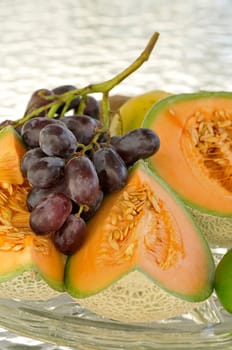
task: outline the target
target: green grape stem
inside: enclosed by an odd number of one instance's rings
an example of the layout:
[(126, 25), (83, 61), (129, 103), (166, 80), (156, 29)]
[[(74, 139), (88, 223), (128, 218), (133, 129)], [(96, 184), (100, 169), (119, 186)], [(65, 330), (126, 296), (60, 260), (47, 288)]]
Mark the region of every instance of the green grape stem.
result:
[[(82, 96), (83, 100), (85, 99), (86, 95), (96, 93), (102, 93), (102, 122), (105, 129), (109, 128), (109, 93), (113, 88), (119, 84), (126, 78), (139, 68), (144, 62), (148, 60), (153, 49), (159, 37), (159, 32), (154, 32), (145, 48), (135, 61), (122, 71), (111, 79), (103, 82), (94, 84), (90, 84), (82, 88), (69, 91), (59, 95), (49, 96), (42, 96), (46, 99), (51, 102), (38, 108), (37, 108), (30, 113), (25, 115), (21, 118), (13, 122), (12, 124), (15, 128), (20, 126), (33, 117), (37, 115), (46, 110), (49, 110), (48, 115), (51, 118), (53, 118), (56, 111), (61, 105), (65, 104), (63, 111), (65, 111), (72, 100), (78, 96)], [(0, 128), (4, 127), (3, 124)]]
[(86, 205), (80, 205), (79, 208), (78, 212), (74, 215), (77, 217), (80, 217), (82, 212), (84, 211), (88, 211), (89, 207)]

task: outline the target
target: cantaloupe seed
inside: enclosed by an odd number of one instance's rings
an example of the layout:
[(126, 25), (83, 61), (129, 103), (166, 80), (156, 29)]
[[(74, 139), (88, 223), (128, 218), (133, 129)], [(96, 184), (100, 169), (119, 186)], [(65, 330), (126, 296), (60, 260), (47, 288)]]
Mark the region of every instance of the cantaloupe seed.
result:
[(99, 315), (110, 318), (114, 314), (114, 320), (126, 322), (146, 322), (160, 320), (178, 316), (186, 312), (190, 312), (203, 302), (191, 302), (178, 298), (162, 289), (143, 274), (138, 271), (133, 271), (104, 290), (93, 296), (77, 300), (80, 305), (89, 309)]
[(189, 133), (192, 144), (192, 151), (195, 155), (191, 157), (191, 161), (196, 162), (208, 172), (208, 176), (214, 180), (218, 181), (227, 190), (231, 192), (232, 190), (232, 163), (231, 159), (232, 139), (231, 135), (232, 125), (232, 113), (223, 109), (219, 110), (209, 111), (202, 109), (196, 111), (193, 116), (188, 119), (186, 129)]
[[(175, 264), (180, 256), (184, 254), (181, 239), (177, 235), (171, 223), (169, 214), (165, 209), (164, 203), (151, 190), (147, 185), (143, 184), (139, 188), (129, 184), (128, 188), (123, 190), (122, 196), (114, 203), (114, 207), (109, 216), (105, 228), (106, 244), (110, 244), (108, 248), (104, 241), (97, 258), (98, 264), (107, 263), (112, 263), (112, 256), (116, 264), (120, 264), (131, 259), (136, 249), (136, 241), (128, 243), (127, 240), (137, 226), (140, 219), (144, 212), (145, 207), (150, 210), (153, 214), (150, 219), (152, 222), (152, 230), (144, 238), (144, 243), (147, 249), (153, 256), (160, 268), (165, 269)], [(113, 250), (112, 254), (108, 254), (110, 246)], [(156, 235), (153, 234), (155, 229)]]
[[(49, 274), (46, 276), (46, 271), (40, 272), (40, 269), (34, 261), (34, 254), (36, 251), (41, 253), (41, 258), (44, 255), (48, 256), (50, 251), (49, 244), (47, 237), (36, 236), (32, 231), (29, 224), (29, 213), (26, 207), (26, 197), (30, 186), (26, 183), (23, 185), (14, 185), (7, 183), (0, 183), (0, 255), (1, 259), (0, 278), (0, 297), (5, 298), (12, 298), (32, 300), (45, 300), (61, 294), (48, 285), (49, 283), (54, 284), (56, 283)], [(49, 281), (47, 284), (46, 277)]]
[[(192, 146), (192, 151), (195, 155), (191, 157), (191, 162), (198, 162), (198, 165), (202, 168), (203, 172), (207, 172), (208, 176), (214, 181), (219, 182), (227, 191), (232, 192), (232, 163), (231, 159), (232, 141), (231, 133), (232, 127), (232, 112), (221, 109), (216, 109), (212, 111), (207, 111), (207, 109), (199, 109), (194, 114), (187, 122), (186, 129), (189, 133)], [(228, 232), (232, 232), (232, 221), (225, 217), (221, 217), (207, 214), (187, 205), (187, 206), (202, 229), (206, 237), (211, 244), (216, 245), (223, 246), (228, 239)], [(220, 225), (220, 233), (219, 235), (218, 228)]]

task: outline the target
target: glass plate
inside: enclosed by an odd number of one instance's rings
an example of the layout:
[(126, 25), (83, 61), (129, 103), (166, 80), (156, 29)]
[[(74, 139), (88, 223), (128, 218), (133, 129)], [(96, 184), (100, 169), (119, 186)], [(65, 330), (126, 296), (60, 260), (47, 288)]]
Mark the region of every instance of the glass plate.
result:
[[(0, 62), (0, 102), (1, 119), (16, 119), (23, 114), (25, 106), (31, 93), (41, 87), (53, 87), (63, 84), (79, 84), (80, 86), (109, 79), (127, 66), (137, 57), (154, 31), (160, 31), (160, 38), (148, 62), (118, 87), (113, 92), (133, 95), (154, 89), (161, 89), (172, 92), (188, 92), (200, 90), (225, 90), (232, 91), (231, 71), (232, 53), (231, 45), (232, 29), (231, 23), (232, 13), (231, 0), (196, 0), (192, 1), (178, 0), (111, 1), (103, 0), (64, 0), (60, 3), (56, 0), (41, 0), (35, 4), (32, 0), (10, 1), (1, 0), (0, 5), (0, 18), (1, 28), (0, 45), (1, 49)], [(9, 349), (26, 349), (26, 343), (34, 349), (46, 349), (48, 343), (75, 348), (80, 350), (115, 349), (129, 350), (172, 349), (214, 349), (232, 349), (232, 316), (220, 307), (215, 295), (193, 311), (179, 317), (160, 322), (135, 324), (116, 322), (101, 318), (84, 309), (65, 294), (45, 302), (34, 302), (0, 299), (0, 325), (16, 334), (38, 339), (39, 343), (20, 340), (9, 333), (1, 332), (0, 339), (1, 345), (9, 340)], [(222, 256), (223, 251), (215, 250), (214, 254), (216, 261)]]

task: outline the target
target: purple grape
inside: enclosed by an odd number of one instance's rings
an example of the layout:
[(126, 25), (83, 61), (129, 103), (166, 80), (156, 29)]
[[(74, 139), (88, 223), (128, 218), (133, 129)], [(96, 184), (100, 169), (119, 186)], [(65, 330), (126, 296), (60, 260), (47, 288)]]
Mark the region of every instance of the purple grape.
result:
[(81, 205), (89, 205), (94, 202), (98, 194), (99, 188), (99, 182), (97, 174), (95, 169), (91, 161), (85, 156), (77, 156), (68, 161), (65, 167), (65, 180), (67, 188), (67, 192), (71, 199), (75, 202)]
[(81, 214), (81, 216), (86, 222), (92, 218), (100, 207), (104, 197), (104, 193), (100, 190), (99, 190), (98, 194), (95, 200), (91, 204), (88, 208), (87, 210), (83, 210)]
[(128, 167), (130, 166), (140, 159), (144, 159), (149, 157), (158, 151), (160, 145), (160, 141), (158, 136), (155, 132), (150, 129), (146, 128), (139, 128), (134, 130), (133, 130), (122, 136), (113, 136), (111, 139), (111, 144), (124, 161)]
[(85, 221), (81, 218), (74, 215), (69, 215), (68, 217), (61, 228), (54, 233), (52, 237), (53, 239), (54, 244), (58, 250), (62, 253), (66, 255), (70, 255), (73, 254), (80, 248), (83, 243), (87, 233)]
[(93, 96), (89, 95), (88, 95), (86, 99), (85, 104), (86, 104), (83, 112), (84, 114), (90, 116), (95, 119), (99, 119), (100, 110), (99, 103)]
[(119, 190), (125, 186), (127, 178), (128, 173), (127, 172), (127, 168), (124, 162), (114, 149), (111, 147), (103, 147), (96, 151), (93, 155), (93, 163), (97, 172), (100, 184), (101, 189), (105, 192), (114, 192)]
[(46, 125), (50, 124), (59, 123), (63, 123), (60, 121), (44, 117), (36, 117), (27, 121), (23, 126), (21, 130), (21, 134), (23, 139), (27, 146), (32, 147), (30, 148), (39, 147), (39, 137), (41, 129), (45, 127)]
[(66, 189), (64, 181), (62, 181), (62, 182), (52, 187), (47, 188), (33, 187), (32, 187), (27, 196), (27, 200), (26, 201), (28, 210), (31, 211), (32, 211), (37, 204), (38, 204), (41, 199), (43, 199), (52, 193), (61, 193), (66, 194)]
[(40, 132), (39, 141), (40, 147), (44, 153), (45, 153), (49, 156), (56, 156), (64, 158), (68, 158), (75, 153), (77, 146), (77, 141), (75, 135), (63, 124), (51, 124), (44, 127)]
[[(33, 92), (33, 94), (31, 96), (26, 108), (24, 115), (27, 115), (33, 112), (36, 109), (45, 106), (51, 102), (51, 101), (47, 99), (44, 97), (42, 96), (50, 96), (54, 95), (53, 92), (47, 89), (40, 89)], [(37, 113), (36, 117), (37, 116), (39, 116), (41, 117), (45, 116), (48, 110), (44, 110), (43, 112)]]
[(28, 169), (40, 159), (46, 156), (39, 147), (35, 148), (34, 148), (27, 151), (22, 158), (21, 163), (21, 169), (23, 176), (27, 176)]
[(27, 173), (27, 177), (31, 185), (34, 186), (42, 188), (46, 188), (51, 187), (58, 184), (62, 179), (64, 174), (64, 169), (65, 161), (62, 159), (58, 157), (44, 157), (40, 159), (28, 169)]
[[(73, 85), (62, 85), (53, 89), (52, 92), (56, 95), (60, 95), (73, 90), (77, 89), (77, 87)], [(71, 102), (67, 109), (67, 111), (72, 110), (77, 110), (79, 106), (81, 98), (80, 96), (76, 96)], [(62, 113), (63, 107), (64, 109), (65, 104), (61, 104), (57, 110), (56, 112), (58, 115)]]
[(35, 233), (39, 235), (43, 235), (51, 233), (56, 231), (60, 229), (71, 212), (72, 208), (72, 204), (70, 199), (61, 193), (52, 193), (40, 201), (33, 210), (30, 215), (30, 225), (32, 229)]
[(98, 120), (94, 119), (89, 116), (85, 115), (77, 115), (73, 116), (68, 116), (61, 120), (65, 123), (69, 130), (71, 130), (80, 144), (88, 145), (96, 134), (98, 130), (102, 127), (102, 125)]

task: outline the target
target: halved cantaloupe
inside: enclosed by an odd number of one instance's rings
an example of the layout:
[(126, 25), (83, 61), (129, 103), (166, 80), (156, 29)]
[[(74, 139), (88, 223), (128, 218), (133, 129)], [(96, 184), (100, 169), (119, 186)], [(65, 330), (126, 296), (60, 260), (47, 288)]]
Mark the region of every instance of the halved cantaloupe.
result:
[(184, 209), (182, 204), (164, 183), (153, 175), (143, 161), (139, 161), (132, 169), (127, 183), (124, 189), (105, 198), (101, 207), (87, 226), (88, 232), (87, 239), (79, 251), (69, 258), (66, 265), (65, 284), (67, 292), (72, 296), (82, 305), (97, 313), (117, 320), (142, 321), (156, 320), (178, 315), (195, 307), (196, 303), (208, 298), (212, 291), (212, 283), (214, 271), (214, 265), (211, 253), (205, 240), (194, 223), (189, 213)]
[(64, 287), (63, 279), (64, 275), (65, 257), (57, 251), (48, 237), (40, 237), (35, 235), (30, 228), (29, 221), (29, 214), (26, 204), (26, 197), (30, 187), (21, 174), (20, 165), (20, 161), (25, 151), (25, 146), (13, 127), (7, 125), (0, 133), (0, 192), (0, 297), (9, 298), (32, 299), (47, 299), (63, 291)]
[(12, 184), (22, 184), (24, 180), (22, 174), (20, 170), (20, 161), (22, 157), (26, 151), (26, 148), (22, 141), (22, 140), (17, 132), (13, 127), (9, 125), (0, 130), (0, 155), (1, 165), (0, 178), (0, 182), (6, 182)]
[(201, 227), (209, 242), (213, 245), (232, 246), (232, 92), (201, 92), (189, 94), (182, 94), (169, 97), (158, 103), (149, 111), (143, 125), (156, 131), (160, 139), (160, 150), (150, 160), (154, 171), (161, 177), (181, 196)]
[(29, 223), (29, 213), (26, 208), (26, 196), (28, 189), (28, 185), (10, 185), (9, 183), (8, 188), (0, 188), (0, 289), (0, 296), (6, 298), (13, 298), (41, 300), (51, 298), (64, 290), (64, 285), (63, 281), (64, 275), (65, 257), (56, 250), (50, 238), (35, 235), (30, 228)]

